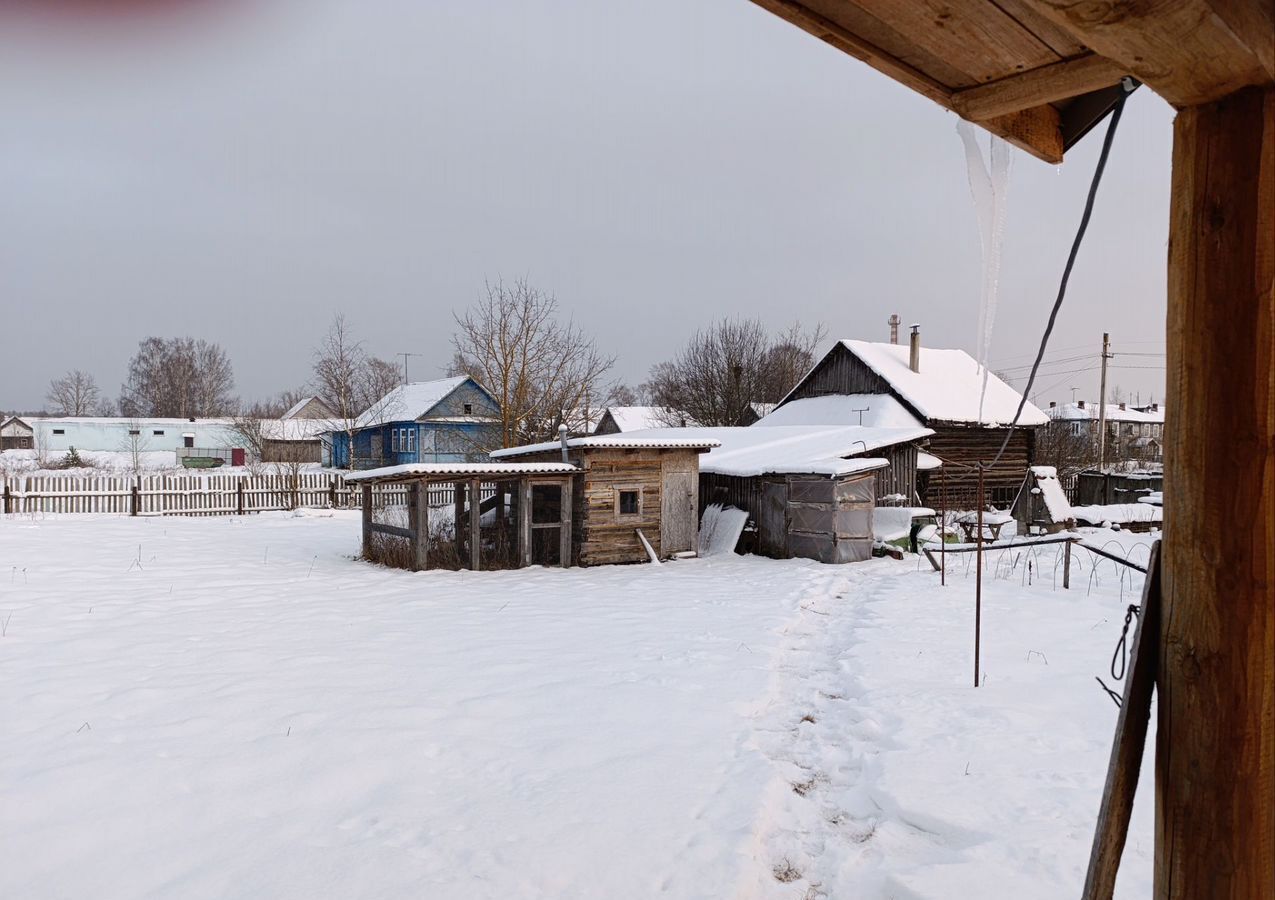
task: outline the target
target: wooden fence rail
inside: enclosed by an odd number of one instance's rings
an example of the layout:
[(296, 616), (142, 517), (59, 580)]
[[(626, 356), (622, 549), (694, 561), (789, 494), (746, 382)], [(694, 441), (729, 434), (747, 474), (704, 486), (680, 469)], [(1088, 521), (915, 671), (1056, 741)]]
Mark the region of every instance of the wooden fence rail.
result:
[[(309, 508), (333, 508), (358, 509), (362, 501), (358, 486), (348, 486), (340, 473), (304, 472), (297, 475), (171, 474), (132, 476), (98, 475), (49, 475), (0, 477), (0, 494), (4, 514), (59, 513), (94, 513), (124, 515), (223, 515)], [(407, 490), (404, 486), (386, 485), (373, 489), (374, 505), (378, 508), (407, 505)], [(429, 506), (444, 506), (455, 502), (451, 485), (437, 485), (428, 491)], [(482, 499), (494, 495), (494, 485), (483, 485)]]

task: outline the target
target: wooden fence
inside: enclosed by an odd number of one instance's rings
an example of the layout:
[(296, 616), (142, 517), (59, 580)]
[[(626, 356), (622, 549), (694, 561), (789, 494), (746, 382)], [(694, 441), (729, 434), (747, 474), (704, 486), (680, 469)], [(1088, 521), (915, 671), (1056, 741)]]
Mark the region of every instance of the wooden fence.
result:
[[(0, 478), (0, 494), (5, 514), (42, 513), (99, 513), (123, 515), (225, 515), (308, 508), (359, 508), (361, 501), (358, 485), (347, 485), (340, 473), (304, 472), (294, 476), (287, 474), (265, 475), (199, 474), (124, 476), (97, 475), (81, 476), (37, 475)], [(408, 489), (401, 485), (375, 486), (373, 492), (375, 507), (406, 505)], [(454, 489), (449, 485), (438, 485), (430, 488), (427, 500), (431, 506), (443, 506), (454, 502)], [(483, 485), (483, 500), (495, 493), (493, 485)]]

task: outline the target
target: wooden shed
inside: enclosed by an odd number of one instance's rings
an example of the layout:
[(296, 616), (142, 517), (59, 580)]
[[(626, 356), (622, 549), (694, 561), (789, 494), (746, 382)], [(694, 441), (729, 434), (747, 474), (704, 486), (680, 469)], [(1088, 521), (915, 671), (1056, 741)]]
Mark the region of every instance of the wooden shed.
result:
[[(1117, 104), (1135, 78), (1179, 110), (1174, 126), (1168, 262), (1167, 395), (1162, 614), (1146, 623), (1155, 655), (1157, 702), (1155, 898), (1237, 900), (1275, 896), (1275, 495), (1275, 5), (1269, 0), (1138, 0), (1116, 3), (1081, 0), (974, 0), (937, 4), (896, 0), (754, 0), (758, 5), (1047, 162), (1055, 163)], [(1110, 896), (1122, 841), (1112, 840), (1091, 871), (1086, 897)], [(1136, 781), (1136, 762), (1110, 781), (1126, 816)], [(1116, 816), (1100, 819), (1100, 837)]]
[[(562, 462), (564, 449), (570, 463), (578, 468), (573, 491), (573, 550), (579, 566), (644, 562), (654, 553), (659, 559), (698, 551), (698, 507), (699, 455), (717, 445), (715, 440), (660, 437), (631, 438), (621, 434), (590, 436), (494, 451), (491, 458), (502, 461)], [(642, 542), (650, 544), (650, 554)]]

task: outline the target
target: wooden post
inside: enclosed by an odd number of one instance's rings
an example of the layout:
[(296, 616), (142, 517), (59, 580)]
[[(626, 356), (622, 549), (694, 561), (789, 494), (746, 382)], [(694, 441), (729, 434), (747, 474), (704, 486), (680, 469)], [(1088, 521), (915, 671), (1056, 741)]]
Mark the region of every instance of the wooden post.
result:
[(12, 498), (10, 486), (6, 479), (4, 486), (3, 497), (3, 506), (5, 514), (11, 514), (13, 510)]
[(1063, 585), (1064, 589), (1070, 589), (1070, 570), (1072, 554), (1071, 550), (1073, 541), (1067, 541), (1064, 545), (1064, 562)]
[(984, 494), (984, 470), (983, 465), (980, 461), (977, 466), (978, 480), (978, 498), (976, 544), (976, 606), (974, 648), (974, 687), (979, 687), (980, 648), (981, 638), (981, 598), (983, 563), (983, 516)]
[(946, 581), (946, 504), (946, 469), (942, 467), (941, 472), (940, 501), (940, 561), (941, 585), (945, 587)]
[(465, 561), (464, 544), (465, 519), (464, 512), (464, 481), (456, 481), (453, 485), (454, 515), (453, 522), (456, 558), (458, 565), (463, 566)]
[(560, 567), (567, 568), (571, 566), (572, 540), (572, 505), (573, 485), (571, 476), (567, 476), (562, 480), (561, 495), (560, 526)]
[(362, 554), (364, 559), (370, 559), (371, 550), (373, 511), (372, 504), (372, 485), (364, 483), (362, 487)]
[(479, 479), (474, 478), (469, 481), (469, 533), (470, 569), (477, 572), (481, 567), (481, 483)]
[(1161, 899), (1275, 897), (1275, 447), (1275, 98), (1275, 87), (1243, 89), (1215, 102), (1183, 109), (1175, 121), (1169, 254), (1163, 572), (1164, 608), (1161, 623), (1156, 746), (1156, 855), (1154, 896)]
[(130, 490), (130, 516), (138, 516), (140, 512), (140, 488), (136, 480)]
[(237, 480), (237, 515), (243, 515), (245, 510), (244, 495), (244, 483), (242, 477)]
[(1081, 900), (1112, 900), (1119, 863), (1125, 846), (1147, 735), (1156, 668), (1161, 599), (1160, 542), (1152, 545), (1139, 615), (1132, 640), (1127, 672), (1090, 859)]
[(519, 480), (519, 493), (518, 512), (519, 516), (518, 531), (518, 547), (520, 566), (530, 566), (532, 562), (532, 487), (529, 479), (525, 476)]

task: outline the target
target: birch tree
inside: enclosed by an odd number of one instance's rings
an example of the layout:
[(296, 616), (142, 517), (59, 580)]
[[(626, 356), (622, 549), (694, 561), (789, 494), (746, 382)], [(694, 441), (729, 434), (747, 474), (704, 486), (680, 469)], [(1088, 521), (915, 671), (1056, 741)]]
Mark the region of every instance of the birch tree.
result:
[(333, 411), (332, 430), (344, 432), (351, 467), (354, 459), (354, 435), (361, 416), (372, 422), (379, 421), (387, 395), (402, 382), (397, 366), (366, 353), (362, 342), (356, 339), (343, 314), (337, 314), (314, 354), (314, 385), (316, 395)]

